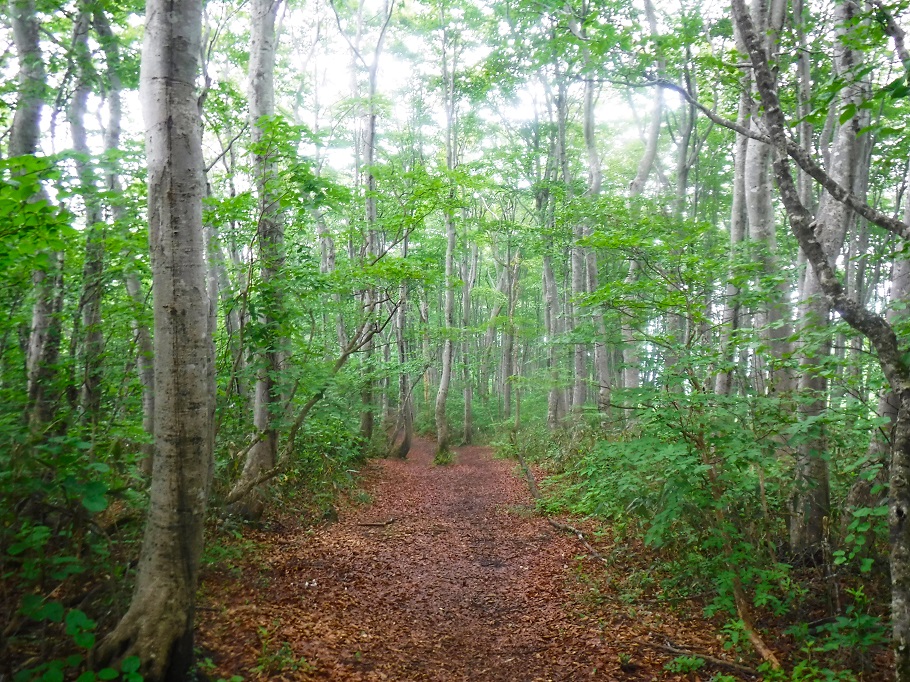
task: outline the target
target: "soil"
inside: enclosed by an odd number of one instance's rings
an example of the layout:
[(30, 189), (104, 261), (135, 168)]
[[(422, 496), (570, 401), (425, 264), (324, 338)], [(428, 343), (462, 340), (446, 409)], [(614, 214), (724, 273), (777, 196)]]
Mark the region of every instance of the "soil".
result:
[(637, 604), (610, 593), (608, 572), (574, 536), (555, 529), (538, 513), (514, 462), (494, 459), (488, 447), (464, 447), (450, 466), (433, 466), (433, 443), (418, 439), (406, 460), (377, 460), (365, 473), (363, 484), (371, 502), (341, 508), (338, 520), (315, 528), (285, 524), (283, 530), (254, 532), (255, 557), (206, 571), (199, 615), (198, 646), (207, 660), (202, 668), (212, 679), (329, 680), (485, 681), (604, 680), (708, 680), (722, 669), (706, 666), (694, 673), (664, 668), (677, 657), (660, 646), (697, 651), (719, 658), (729, 657), (720, 648), (712, 624), (647, 600)]

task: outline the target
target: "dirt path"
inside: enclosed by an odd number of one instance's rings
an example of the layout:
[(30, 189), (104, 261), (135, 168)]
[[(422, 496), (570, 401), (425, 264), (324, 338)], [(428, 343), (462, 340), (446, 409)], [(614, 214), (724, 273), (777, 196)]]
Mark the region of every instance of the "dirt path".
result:
[[(640, 641), (658, 641), (663, 630), (679, 642), (711, 644), (707, 627), (643, 609), (592, 603), (582, 573), (596, 570), (592, 562), (576, 558), (584, 552), (576, 540), (556, 531), (534, 514), (524, 482), (514, 475), (514, 463), (492, 459), (489, 448), (462, 447), (454, 466), (432, 467), (432, 443), (418, 440), (407, 461), (379, 461), (366, 480), (372, 503), (342, 511), (339, 522), (315, 530), (259, 535), (268, 548), (233, 579), (209, 579), (201, 602), (199, 647), (212, 660), (212, 676), (296, 680), (476, 680), (481, 681), (698, 679), (667, 673), (662, 666), (674, 657), (640, 645)], [(387, 526), (362, 525), (392, 520)]]

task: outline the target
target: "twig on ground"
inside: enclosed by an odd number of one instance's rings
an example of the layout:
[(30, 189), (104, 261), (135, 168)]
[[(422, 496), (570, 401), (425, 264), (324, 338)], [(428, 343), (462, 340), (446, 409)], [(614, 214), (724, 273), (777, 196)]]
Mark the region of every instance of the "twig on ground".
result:
[[(556, 529), (574, 535), (585, 547), (591, 556), (599, 560), (605, 565), (609, 565), (608, 560), (594, 548), (586, 538), (583, 532), (572, 526), (562, 523), (551, 518), (547, 517), (547, 522)], [(529, 486), (532, 497), (536, 500), (541, 500), (542, 498), (534, 476), (520, 451), (520, 449), (516, 448), (516, 454)]]
[(558, 530), (572, 534), (584, 545), (590, 555), (594, 558), (602, 562), (605, 566), (609, 566), (609, 560), (597, 551), (586, 538), (583, 532), (572, 526), (557, 521), (551, 518), (546, 518), (549, 524)]
[(634, 640), (635, 643), (678, 656), (690, 656), (699, 658), (716, 667), (729, 669), (742, 675), (746, 675), (752, 677), (757, 677), (759, 673), (753, 669), (745, 666), (696, 651), (681, 649), (671, 646), (658, 644), (641, 640)]
[(397, 518), (392, 517), (385, 521), (375, 522), (362, 522), (357, 524), (358, 526), (371, 527), (385, 527), (395, 522)]

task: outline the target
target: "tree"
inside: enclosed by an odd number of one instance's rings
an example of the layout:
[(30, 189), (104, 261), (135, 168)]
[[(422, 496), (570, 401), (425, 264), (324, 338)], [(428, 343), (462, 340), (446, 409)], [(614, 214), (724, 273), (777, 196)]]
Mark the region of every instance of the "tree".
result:
[[(284, 320), (281, 272), (284, 261), (284, 232), (276, 182), (274, 152), (269, 141), (269, 124), (275, 113), (274, 75), (277, 44), (276, 19), (281, 4), (280, 0), (257, 0), (251, 4), (251, 22), (249, 77), (251, 141), (258, 198), (257, 242), (260, 262), (261, 328), (256, 350), (257, 371), (254, 398), (254, 426), (264, 435), (247, 453), (243, 471), (237, 485), (244, 486), (275, 465), (278, 448), (278, 431), (274, 423), (280, 401), (279, 378), (282, 366), (284, 340), (280, 331)], [(264, 509), (263, 502), (255, 495), (246, 497), (238, 512), (249, 518), (259, 519)]]
[(149, 228), (154, 286), (155, 452), (148, 514), (134, 592), (128, 611), (98, 649), (99, 661), (116, 661), (135, 654), (141, 661), (145, 680), (185, 680), (193, 659), (194, 602), (203, 543), (203, 529), (212, 470), (214, 397), (214, 351), (208, 323), (209, 308), (202, 217), (202, 199), (204, 192), (201, 129), (195, 84), (199, 68), (202, 4), (196, 0), (173, 4), (152, 0), (147, 4), (146, 27), (142, 56), (141, 90), (149, 172), (148, 181)]

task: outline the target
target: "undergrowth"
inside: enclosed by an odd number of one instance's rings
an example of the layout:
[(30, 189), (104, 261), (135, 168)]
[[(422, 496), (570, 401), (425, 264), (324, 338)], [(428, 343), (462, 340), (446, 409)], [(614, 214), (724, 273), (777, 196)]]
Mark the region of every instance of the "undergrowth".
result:
[[(503, 455), (521, 452), (525, 459), (549, 473), (540, 484), (543, 497), (538, 506), (544, 513), (566, 513), (595, 518), (611, 531), (614, 553), (628, 551), (630, 543), (643, 542), (651, 562), (617, 573), (621, 598), (631, 603), (644, 596), (666, 600), (699, 598), (706, 616), (715, 618), (726, 648), (743, 653), (751, 650), (734, 597), (735, 585), (743, 586), (754, 621), (788, 663), (786, 672), (766, 672), (766, 680), (784, 681), (875, 679), (888, 639), (885, 602), (888, 578), (882, 568), (886, 542), (886, 507), (877, 504), (850, 510), (843, 519), (830, 518), (823, 555), (809, 560), (790, 551), (787, 525), (793, 488), (793, 449), (805, 434), (784, 413), (785, 405), (770, 401), (725, 401), (716, 397), (678, 395), (661, 410), (641, 410), (633, 425), (612, 431), (581, 422), (551, 433), (540, 424), (501, 437), (496, 446)], [(853, 415), (851, 423), (828, 424), (830, 443), (848, 457), (832, 463), (835, 500), (842, 500), (861, 467), (856, 465), (867, 444), (858, 433), (870, 426)]]

